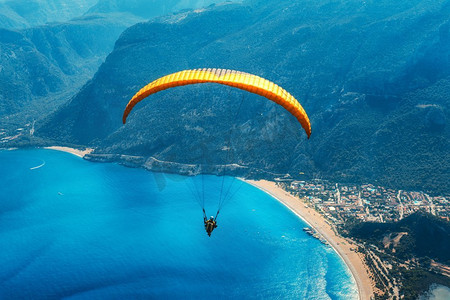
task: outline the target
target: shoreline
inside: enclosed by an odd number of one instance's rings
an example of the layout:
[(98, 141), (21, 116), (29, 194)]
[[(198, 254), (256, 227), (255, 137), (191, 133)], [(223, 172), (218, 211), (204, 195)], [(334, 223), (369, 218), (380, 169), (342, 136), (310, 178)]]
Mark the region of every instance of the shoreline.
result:
[(245, 182), (261, 190), (274, 198), (284, 205), (315, 230), (322, 235), (333, 249), (341, 258), (347, 266), (351, 273), (356, 283), (358, 292), (359, 299), (364, 300), (369, 300), (373, 295), (372, 282), (369, 277), (368, 273), (368, 269), (363, 259), (358, 253), (351, 250), (357, 247), (344, 238), (337, 235), (333, 230), (331, 225), (317, 212), (313, 209), (307, 206), (298, 198), (279, 187), (273, 182), (265, 180), (253, 181), (255, 180), (240, 179)]
[(92, 148), (87, 148), (84, 150), (77, 149), (68, 147), (60, 146), (49, 146), (47, 147), (42, 147), (45, 149), (60, 151), (68, 153), (70, 153), (79, 157), (82, 158), (87, 154), (91, 153), (94, 149)]
[[(344, 262), (350, 271), (357, 285), (358, 295), (359, 299), (364, 300), (369, 300), (373, 295), (372, 282), (369, 277), (368, 273), (368, 269), (363, 260), (357, 253), (350, 249), (358, 247), (347, 240), (335, 234), (330, 224), (317, 212), (313, 209), (308, 207), (299, 199), (276, 185), (275, 182), (264, 180), (255, 181), (239, 178), (241, 180), (259, 189), (268, 194), (285, 206), (316, 231), (323, 236), (332, 248), (340, 257)], [(51, 146), (42, 148), (46, 149), (60, 151), (72, 154), (82, 158), (87, 154), (91, 153), (94, 149), (90, 148), (83, 150), (61, 146)]]
[[(306, 206), (304, 202), (283, 189), (277, 186), (275, 182), (266, 180), (261, 180), (257, 181), (247, 179), (237, 178), (253, 186), (270, 195), (290, 210), (311, 227), (315, 229), (328, 243), (331, 247), (340, 257), (344, 262), (350, 271), (356, 283), (358, 292), (358, 298), (362, 300), (370, 300), (373, 296), (373, 284), (369, 276), (367, 267), (363, 259), (358, 253), (353, 251), (357, 246), (350, 241), (340, 236), (336, 235), (328, 221), (314, 209)], [(84, 150), (61, 146), (51, 146), (42, 148), (46, 149), (60, 151), (72, 154), (81, 158), (90, 153), (95, 149), (91, 148), (87, 148)]]

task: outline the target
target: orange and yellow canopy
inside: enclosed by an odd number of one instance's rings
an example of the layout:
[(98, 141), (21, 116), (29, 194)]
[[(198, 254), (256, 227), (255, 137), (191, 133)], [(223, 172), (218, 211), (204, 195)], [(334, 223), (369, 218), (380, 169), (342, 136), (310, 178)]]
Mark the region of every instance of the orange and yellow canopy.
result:
[(297, 118), (309, 138), (311, 134), (311, 127), (309, 119), (305, 111), (298, 101), (289, 93), (284, 89), (272, 82), (258, 76), (242, 72), (224, 69), (205, 69), (186, 70), (167, 75), (155, 80), (144, 87), (132, 97), (125, 109), (123, 116), (123, 123), (125, 124), (127, 117), (135, 105), (142, 100), (152, 94), (174, 87), (193, 84), (206, 83), (216, 83), (235, 87), (262, 96), (282, 106)]

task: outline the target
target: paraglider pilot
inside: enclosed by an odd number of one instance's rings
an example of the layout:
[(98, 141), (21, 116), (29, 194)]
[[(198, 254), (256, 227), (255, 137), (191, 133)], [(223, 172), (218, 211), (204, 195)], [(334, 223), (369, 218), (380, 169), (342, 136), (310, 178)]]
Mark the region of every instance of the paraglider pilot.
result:
[(212, 231), (216, 228), (217, 228), (217, 225), (215, 220), (213, 216), (210, 217), (210, 219), (207, 219), (205, 215), (204, 219), (204, 223), (206, 232), (207, 232), (208, 236), (211, 236)]

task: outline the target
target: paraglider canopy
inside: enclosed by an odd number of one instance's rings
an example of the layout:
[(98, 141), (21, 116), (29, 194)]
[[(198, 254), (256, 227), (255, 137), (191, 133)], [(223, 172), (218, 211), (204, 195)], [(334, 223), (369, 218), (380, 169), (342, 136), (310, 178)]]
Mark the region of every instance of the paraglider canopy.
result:
[[(127, 105), (123, 114), (122, 120), (125, 125), (128, 116), (135, 105), (147, 97), (160, 91), (179, 86), (204, 83), (216, 83), (233, 87), (253, 93), (264, 97), (280, 105), (298, 120), (309, 138), (311, 134), (311, 127), (309, 119), (305, 111), (297, 100), (289, 93), (284, 89), (269, 80), (247, 73), (224, 69), (205, 69), (185, 70), (164, 76), (151, 82), (134, 95)], [(207, 218), (204, 203), (204, 192), (202, 200), (198, 202), (202, 207), (203, 211), (204, 223), (207, 234), (211, 236), (212, 231), (217, 227), (217, 218), (225, 200), (230, 198), (231, 184), (225, 191), (224, 186), (225, 174), (222, 174), (222, 184), (220, 190), (218, 210), (215, 217)], [(230, 140), (226, 148), (228, 154), (230, 150), (231, 129), (230, 132)]]
[(305, 111), (298, 101), (289, 93), (284, 89), (270, 81), (255, 75), (238, 71), (223, 69), (205, 69), (186, 70), (167, 75), (155, 80), (144, 87), (132, 97), (125, 109), (123, 116), (123, 123), (125, 124), (128, 116), (135, 105), (142, 100), (150, 95), (169, 88), (186, 85), (204, 83), (216, 83), (235, 87), (262, 96), (280, 105), (290, 112), (300, 123), (309, 138), (311, 134), (311, 127), (309, 119)]

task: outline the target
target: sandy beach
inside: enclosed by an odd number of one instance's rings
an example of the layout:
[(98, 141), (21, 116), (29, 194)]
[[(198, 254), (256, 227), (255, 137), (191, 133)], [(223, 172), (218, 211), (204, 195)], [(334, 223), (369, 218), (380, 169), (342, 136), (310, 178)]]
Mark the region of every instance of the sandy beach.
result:
[(347, 265), (356, 281), (360, 299), (365, 300), (370, 300), (373, 294), (372, 283), (369, 277), (367, 268), (361, 255), (351, 250), (356, 248), (356, 246), (351, 244), (349, 241), (337, 235), (333, 230), (330, 224), (329, 225), (323, 216), (322, 216), (312, 208), (308, 207), (299, 199), (277, 186), (274, 182), (263, 180), (258, 181), (248, 180), (243, 180), (246, 182), (266, 192), (288, 207), (292, 211), (305, 221), (325, 238), (328, 242), (342, 258)]
[(48, 149), (54, 150), (61, 151), (73, 154), (80, 157), (85, 157), (83, 156), (91, 152), (95, 149), (89, 148), (84, 149), (86, 150), (81, 150), (73, 148), (68, 147), (56, 146), (52, 146), (43, 148)]

